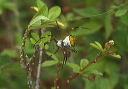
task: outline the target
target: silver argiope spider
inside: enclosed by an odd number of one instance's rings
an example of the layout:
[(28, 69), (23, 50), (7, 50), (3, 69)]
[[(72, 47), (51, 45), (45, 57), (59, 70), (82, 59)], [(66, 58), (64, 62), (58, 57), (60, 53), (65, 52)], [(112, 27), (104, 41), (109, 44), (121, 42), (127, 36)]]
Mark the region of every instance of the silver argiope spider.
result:
[[(90, 28), (78, 27), (74, 27), (72, 28), (71, 28), (67, 30), (65, 35), (63, 39), (57, 40), (54, 36), (50, 35), (48, 36), (51, 36), (51, 40), (54, 40), (56, 44), (57, 49), (53, 54), (48, 57), (50, 57), (57, 53), (59, 50), (61, 48), (63, 52), (64, 58), (62, 64), (62, 68), (64, 63), (65, 65), (67, 60), (67, 59), (69, 56), (69, 51), (71, 51), (77, 53), (77, 52), (74, 47), (72, 50), (72, 48), (70, 48), (75, 46), (76, 42), (76, 38), (74, 36), (70, 35), (69, 34), (70, 31), (78, 28), (88, 29)], [(57, 20), (56, 22), (57, 26), (58, 26)], [(43, 37), (39, 38), (41, 39), (45, 38)], [(48, 43), (47, 41), (46, 44)]]

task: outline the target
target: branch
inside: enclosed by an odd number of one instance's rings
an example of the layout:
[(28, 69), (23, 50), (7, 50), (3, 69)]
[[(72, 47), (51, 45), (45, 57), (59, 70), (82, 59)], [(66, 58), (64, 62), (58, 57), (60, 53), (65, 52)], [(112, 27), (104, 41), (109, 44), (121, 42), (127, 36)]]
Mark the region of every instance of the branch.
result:
[[(40, 47), (39, 50), (40, 50), (39, 57), (38, 65), (37, 70), (37, 77), (36, 82), (35, 89), (39, 89), (40, 87), (40, 80), (41, 68), (42, 62), (41, 64), (42, 60), (43, 48)], [(43, 27), (41, 30), (42, 35), (43, 34), (45, 29)]]
[(31, 30), (26, 30), (24, 35), (23, 38), (21, 49), (21, 53), (20, 58), (21, 58), (20, 63), (21, 63), (21, 67), (24, 68), (27, 74), (28, 82), (30, 88), (33, 89), (34, 89), (34, 85), (32, 83), (32, 79), (31, 75), (32, 69), (30, 66), (32, 66), (29, 64), (31, 63), (27, 61), (27, 55), (25, 55), (24, 48), (25, 50), (25, 45), (27, 37), (30, 31)]
[[(97, 56), (85, 66), (79, 70), (81, 72), (91, 65), (93, 63), (94, 63), (103, 55), (101, 51), (98, 55), (97, 53)], [(76, 73), (74, 74), (71, 76), (69, 76), (71, 77), (64, 82), (64, 83), (57, 87), (59, 87), (59, 88), (66, 85), (67, 84), (81, 73)]]
[(40, 50), (39, 56), (39, 60), (37, 70), (37, 76), (35, 89), (39, 89), (40, 85), (39, 82), (40, 84), (40, 80), (41, 68), (42, 56), (43, 51), (42, 48), (40, 48), (41, 52)]
[(54, 88), (57, 89), (59, 88), (57, 86), (58, 84), (59, 75), (61, 67), (61, 63), (58, 63), (57, 73), (54, 81)]

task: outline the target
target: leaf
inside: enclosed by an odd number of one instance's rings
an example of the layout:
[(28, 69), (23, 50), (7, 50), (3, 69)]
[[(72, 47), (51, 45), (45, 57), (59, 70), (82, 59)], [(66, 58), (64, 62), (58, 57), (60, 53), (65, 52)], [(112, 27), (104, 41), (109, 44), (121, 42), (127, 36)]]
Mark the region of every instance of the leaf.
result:
[(101, 50), (99, 46), (94, 43), (90, 43), (90, 45), (99, 50)]
[(61, 11), (60, 7), (56, 6), (52, 7), (49, 11), (49, 13), (48, 18), (51, 19), (55, 19), (56, 18), (60, 15)]
[(39, 39), (39, 35), (35, 33), (31, 33), (31, 35), (37, 42)]
[(50, 47), (49, 46), (47, 43), (45, 46), (45, 50), (46, 50)]
[(44, 43), (38, 45), (40, 46), (40, 47), (46, 50), (50, 49), (49, 48), (49, 45), (47, 44), (42, 44)]
[(44, 33), (40, 36), (43, 37), (50, 36), (52, 34), (50, 33), (52, 32), (48, 31)]
[(51, 24), (45, 24), (40, 22), (42, 21), (39, 21), (34, 24), (28, 27), (29, 29), (29, 30), (42, 28), (49, 27), (55, 27)]
[(36, 45), (37, 43), (36, 42), (38, 41), (34, 40), (36, 39), (30, 38), (31, 43)]
[(80, 64), (80, 66), (81, 68), (88, 64), (90, 62), (86, 59), (81, 59)]
[(51, 39), (51, 32), (49, 31), (47, 32), (45, 32), (45, 33), (41, 35), (41, 42), (44, 43), (49, 42)]
[(91, 17), (98, 16), (98, 14), (101, 14), (101, 11), (95, 8), (89, 7), (91, 8), (79, 9), (73, 9), (76, 13), (82, 15), (82, 16)]
[(102, 73), (97, 71), (98, 70), (91, 70), (86, 73), (91, 73), (103, 76), (103, 74)]
[(110, 55), (112, 56), (120, 59), (122, 57), (119, 55), (113, 54), (115, 55)]
[[(30, 21), (29, 26), (29, 27), (37, 22), (43, 20), (45, 21), (50, 20), (48, 18), (42, 15), (40, 15), (36, 17)], [(41, 25), (41, 24), (40, 23), (40, 25)]]
[(45, 5), (46, 4), (41, 1), (41, 0), (37, 0), (37, 5), (39, 9)]
[(7, 55), (0, 55), (0, 68), (4, 68), (5, 66), (9, 66), (8, 65), (13, 63), (14, 61)]
[(7, 66), (3, 68), (2, 67), (2, 71), (7, 72), (16, 76), (20, 76), (20, 77), (25, 75), (25, 72), (21, 67), (20, 63), (12, 63)]
[(7, 55), (11, 57), (15, 57), (19, 56), (18, 52), (16, 50), (12, 49), (7, 49), (3, 50), (4, 51), (0, 54), (3, 55)]
[(73, 72), (78, 73), (79, 73), (80, 67), (79, 65), (72, 63), (67, 62), (66, 65), (67, 65), (73, 69)]
[(92, 30), (87, 30), (87, 28), (85, 32), (85, 29), (80, 28), (79, 30), (74, 31), (70, 32), (72, 33), (72, 35), (78, 36), (85, 35), (89, 35), (95, 33), (102, 28), (104, 24), (102, 23), (97, 22), (99, 21), (91, 21), (87, 23), (84, 23), (84, 25), (82, 27), (88, 28)]
[(58, 61), (52, 60), (48, 61), (44, 61), (42, 64), (42, 67), (46, 67), (54, 65), (58, 63)]
[(83, 72), (84, 73), (88, 72), (89, 71), (94, 68), (97, 64), (98, 63), (94, 63), (92, 64), (86, 68)]
[(48, 15), (48, 9), (47, 5), (45, 5), (41, 8), (39, 8), (39, 11), (34, 15), (32, 19), (34, 19), (36, 17), (41, 15), (47, 17)]
[(100, 48), (98, 49), (103, 50), (103, 48), (101, 44), (99, 42), (95, 41), (95, 44)]
[[(55, 55), (52, 55), (52, 53), (49, 52), (46, 52), (46, 53), (48, 56), (51, 56), (51, 58), (53, 58), (56, 61), (58, 62), (58, 58)], [(52, 56), (51, 55), (52, 55)]]
[(124, 15), (127, 11), (127, 8), (124, 8), (122, 9), (117, 10), (116, 14), (115, 12), (115, 16), (118, 16), (116, 17)]

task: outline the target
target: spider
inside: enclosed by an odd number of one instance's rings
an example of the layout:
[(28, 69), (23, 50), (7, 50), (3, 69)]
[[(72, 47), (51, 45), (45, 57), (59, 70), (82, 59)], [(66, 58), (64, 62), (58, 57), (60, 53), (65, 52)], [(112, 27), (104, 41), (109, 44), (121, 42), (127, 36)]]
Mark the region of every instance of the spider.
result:
[[(53, 54), (49, 56), (49, 58), (55, 54), (60, 50), (58, 49), (62, 49), (64, 57), (62, 64), (62, 68), (64, 63), (65, 65), (67, 60), (67, 59), (69, 56), (70, 51), (77, 53), (77, 52), (74, 47), (76, 43), (76, 39), (73, 35), (69, 35), (69, 33), (70, 31), (78, 28), (88, 29), (90, 28), (78, 27), (75, 27), (71, 28), (67, 30), (65, 35), (63, 39), (57, 40), (54, 36), (50, 35), (48, 36), (51, 36), (51, 40), (55, 41), (57, 49)], [(56, 22), (57, 26), (58, 26), (57, 20)], [(45, 38), (43, 37), (39, 39)], [(46, 43), (47, 45), (47, 42)]]

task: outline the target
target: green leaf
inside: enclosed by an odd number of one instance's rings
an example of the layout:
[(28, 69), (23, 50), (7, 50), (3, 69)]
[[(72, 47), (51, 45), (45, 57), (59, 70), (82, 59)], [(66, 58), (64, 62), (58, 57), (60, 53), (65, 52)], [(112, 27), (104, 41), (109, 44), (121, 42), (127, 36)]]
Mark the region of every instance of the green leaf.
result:
[(79, 14), (83, 16), (90, 17), (94, 16), (98, 16), (98, 14), (101, 14), (101, 11), (95, 8), (89, 7), (91, 8), (79, 9), (72, 9), (78, 14)]
[(40, 23), (42, 22), (40, 21), (39, 21), (34, 24), (28, 27), (29, 29), (29, 30), (42, 28), (49, 27), (55, 27), (51, 24)]
[[(52, 53), (49, 52), (46, 52), (46, 53), (48, 56), (51, 56), (51, 58), (53, 58), (56, 61), (58, 62), (58, 58), (55, 55), (52, 55)], [(52, 55), (52, 56), (51, 55)]]
[(97, 64), (98, 63), (94, 63), (92, 64), (86, 68), (83, 72), (84, 73), (85, 71), (85, 73), (89, 71), (94, 68)]
[[(40, 15), (36, 17), (30, 21), (29, 26), (29, 27), (37, 22), (43, 20), (45, 21), (50, 20), (48, 18), (42, 15)], [(40, 23), (40, 25), (41, 25), (41, 24)]]
[(46, 50), (50, 47), (49, 46), (47, 43), (45, 46), (45, 50)]
[(2, 71), (7, 72), (16, 76), (20, 76), (20, 77), (26, 74), (25, 73), (25, 72), (21, 67), (20, 63), (13, 63), (3, 68)]
[(49, 48), (49, 45), (48, 44), (44, 44), (42, 43), (38, 45), (40, 46), (40, 47), (46, 50), (50, 49)]
[(31, 33), (31, 35), (37, 42), (39, 39), (39, 35), (35, 33)]
[[(82, 27), (88, 28), (89, 26), (89, 29), (93, 29), (91, 30), (90, 30), (79, 28), (79, 30), (73, 31), (72, 30), (71, 34), (77, 36), (85, 35), (89, 35), (95, 33), (102, 28), (104, 24), (102, 23), (97, 22), (99, 21), (91, 21), (87, 23), (84, 23), (84, 25)], [(85, 30), (86, 30), (86, 31), (85, 32)]]
[(110, 55), (112, 56), (120, 59), (122, 57), (119, 55), (113, 54), (115, 55)]
[(5, 55), (0, 55), (0, 68), (4, 68), (4, 67), (9, 65), (9, 64), (13, 63), (13, 61), (9, 56)]
[(42, 64), (42, 67), (46, 67), (54, 65), (58, 63), (58, 61), (52, 60), (48, 61), (44, 61)]
[(103, 48), (101, 44), (99, 42), (95, 41), (95, 44), (100, 48), (98, 49), (103, 50)]
[(16, 50), (12, 49), (7, 49), (3, 50), (4, 51), (0, 54), (3, 55), (7, 55), (11, 57), (15, 57), (19, 56), (18, 52)]
[(79, 73), (80, 67), (79, 65), (72, 63), (67, 62), (66, 65), (67, 65), (72, 68), (75, 73)]
[(41, 39), (42, 37), (41, 42), (44, 43), (49, 42), (51, 39), (51, 35), (50, 37), (51, 33), (52, 32), (48, 31), (46, 32), (45, 33), (41, 35)]
[(51, 35), (51, 33), (52, 32), (48, 31), (44, 33), (40, 36), (42, 37), (46, 37)]
[(103, 74), (102, 73), (97, 71), (98, 70), (91, 70), (86, 73), (93, 73), (94, 74), (103, 76)]
[(86, 59), (81, 59), (80, 64), (80, 66), (81, 68), (88, 64), (90, 62)]
[(41, 15), (47, 17), (48, 15), (48, 9), (47, 5), (44, 5), (43, 7), (38, 10), (40, 11), (36, 11), (38, 12), (33, 16), (32, 20), (33, 19), (36, 17)]
[(127, 8), (122, 8), (124, 9), (119, 9), (115, 14), (115, 16), (120, 16), (124, 15), (127, 11)]
[(46, 4), (42, 2), (44, 1), (38, 0), (37, 1), (37, 6), (39, 9), (45, 5)]
[(99, 50), (101, 50), (99, 46), (94, 43), (90, 43), (90, 45)]
[(48, 18), (51, 19), (55, 19), (56, 18), (60, 15), (61, 11), (60, 7), (56, 6), (52, 7), (49, 11), (49, 13)]
[(38, 41), (34, 40), (36, 39), (30, 38), (31, 43), (37, 45), (35, 43)]

